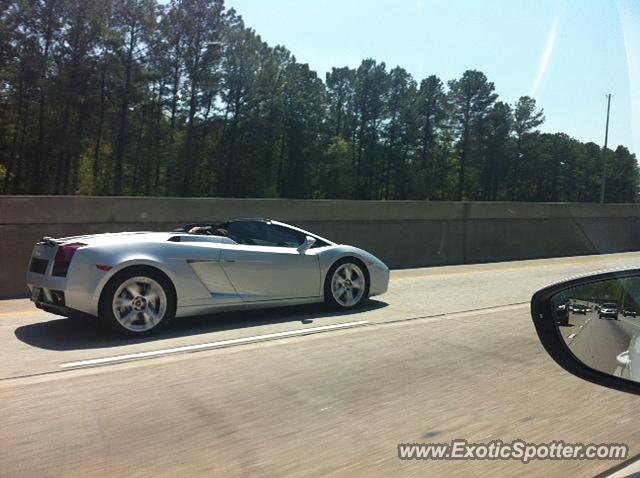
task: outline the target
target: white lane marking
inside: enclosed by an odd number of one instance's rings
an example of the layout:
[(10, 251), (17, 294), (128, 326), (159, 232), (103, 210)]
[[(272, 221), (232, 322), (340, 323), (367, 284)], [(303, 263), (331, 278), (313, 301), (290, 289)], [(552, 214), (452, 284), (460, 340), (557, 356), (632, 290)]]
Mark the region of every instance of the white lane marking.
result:
[(247, 337), (178, 347), (114, 356), (64, 363), (59, 366), (64, 369), (79, 368), (118, 363), (169, 355), (213, 349), (277, 339), (287, 337), (309, 335), (334, 330), (350, 328), (362, 326), (369, 324), (369, 321), (356, 321), (345, 323), (314, 327)]
[(572, 339), (578, 334), (575, 333), (570, 334), (567, 338), (567, 340), (571, 340)]

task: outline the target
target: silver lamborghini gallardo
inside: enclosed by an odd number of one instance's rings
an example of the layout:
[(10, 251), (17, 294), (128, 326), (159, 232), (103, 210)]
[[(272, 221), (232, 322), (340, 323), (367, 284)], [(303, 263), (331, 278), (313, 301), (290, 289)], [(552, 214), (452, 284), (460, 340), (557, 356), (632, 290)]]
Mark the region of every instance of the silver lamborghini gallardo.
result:
[(61, 315), (94, 315), (120, 333), (133, 336), (144, 335), (159, 329), (176, 317), (204, 314), (225, 310), (291, 305), (323, 301), (335, 308), (350, 309), (363, 303), (368, 297), (384, 293), (388, 288), (389, 271), (386, 265), (370, 253), (355, 247), (337, 244), (309, 232), (277, 221), (262, 219), (239, 219), (215, 224), (191, 224), (172, 232), (139, 232), (111, 233), (54, 239), (46, 237), (35, 245), (27, 274), (27, 284), (31, 292), (31, 299), (39, 309)]

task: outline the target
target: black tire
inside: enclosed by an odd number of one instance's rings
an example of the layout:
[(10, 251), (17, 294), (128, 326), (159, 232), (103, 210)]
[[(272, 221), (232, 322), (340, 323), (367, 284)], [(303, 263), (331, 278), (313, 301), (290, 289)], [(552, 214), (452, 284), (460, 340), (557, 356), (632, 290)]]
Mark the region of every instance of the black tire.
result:
[[(172, 321), (175, 316), (177, 302), (175, 289), (169, 279), (161, 272), (153, 267), (141, 266), (136, 266), (124, 270), (116, 274), (107, 284), (102, 292), (99, 304), (98, 313), (98, 317), (102, 324), (110, 330), (120, 336), (129, 337), (141, 337), (153, 334), (158, 332), (164, 328)], [(136, 277), (149, 279), (159, 285), (164, 293), (164, 297), (166, 301), (163, 313), (159, 314), (160, 316), (155, 325), (145, 330), (132, 330), (124, 326), (116, 317), (112, 306), (114, 297), (120, 286), (129, 280)], [(139, 319), (135, 322), (139, 324), (146, 321)]]
[[(370, 279), (368, 271), (365, 265), (360, 260), (350, 257), (337, 260), (331, 267), (327, 273), (324, 283), (324, 292), (325, 304), (333, 309), (344, 310), (353, 309), (359, 307), (368, 300), (370, 285)], [(364, 283), (364, 290), (362, 296), (353, 304), (347, 306), (337, 301), (332, 292), (332, 282), (334, 274), (339, 268), (346, 264), (351, 264), (357, 267), (362, 273)]]

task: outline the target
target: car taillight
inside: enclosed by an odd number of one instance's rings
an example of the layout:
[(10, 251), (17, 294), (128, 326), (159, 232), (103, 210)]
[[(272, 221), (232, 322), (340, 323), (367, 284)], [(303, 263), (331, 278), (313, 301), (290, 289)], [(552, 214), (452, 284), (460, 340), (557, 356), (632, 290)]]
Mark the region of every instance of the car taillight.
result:
[(71, 243), (69, 244), (65, 244), (60, 246), (57, 251), (55, 258), (55, 262), (64, 263), (70, 263), (72, 258), (77, 250), (79, 248), (88, 245), (83, 243)]

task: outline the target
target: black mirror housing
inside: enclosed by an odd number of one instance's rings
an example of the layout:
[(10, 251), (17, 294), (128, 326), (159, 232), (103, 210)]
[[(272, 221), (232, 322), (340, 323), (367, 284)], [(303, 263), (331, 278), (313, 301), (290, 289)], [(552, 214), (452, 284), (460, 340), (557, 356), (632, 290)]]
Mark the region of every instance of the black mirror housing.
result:
[[(536, 292), (531, 299), (531, 314), (537, 334), (543, 346), (550, 356), (563, 368), (572, 374), (586, 380), (608, 388), (640, 395), (640, 382), (605, 372), (585, 363), (571, 347), (566, 338), (573, 339), (592, 320), (591, 328), (617, 325), (619, 319), (614, 317), (604, 317), (606, 310), (603, 311), (602, 302), (612, 302), (614, 299), (585, 298), (584, 292), (581, 296), (574, 291), (596, 290), (604, 284), (617, 283), (625, 283), (631, 280), (640, 285), (640, 268), (617, 270), (578, 277), (546, 287)], [(560, 327), (569, 325), (565, 315), (582, 319), (585, 307), (590, 315), (577, 332), (567, 337), (563, 336)], [(615, 313), (623, 319), (628, 320), (622, 309)], [(640, 320), (637, 325), (639, 334), (629, 343), (636, 343), (635, 339), (640, 336)], [(611, 351), (612, 357), (621, 352), (617, 349)], [(638, 320), (629, 313), (630, 320)], [(635, 330), (632, 324), (625, 327)], [(603, 344), (597, 344), (600, 351)], [(599, 319), (612, 319), (611, 321)]]

